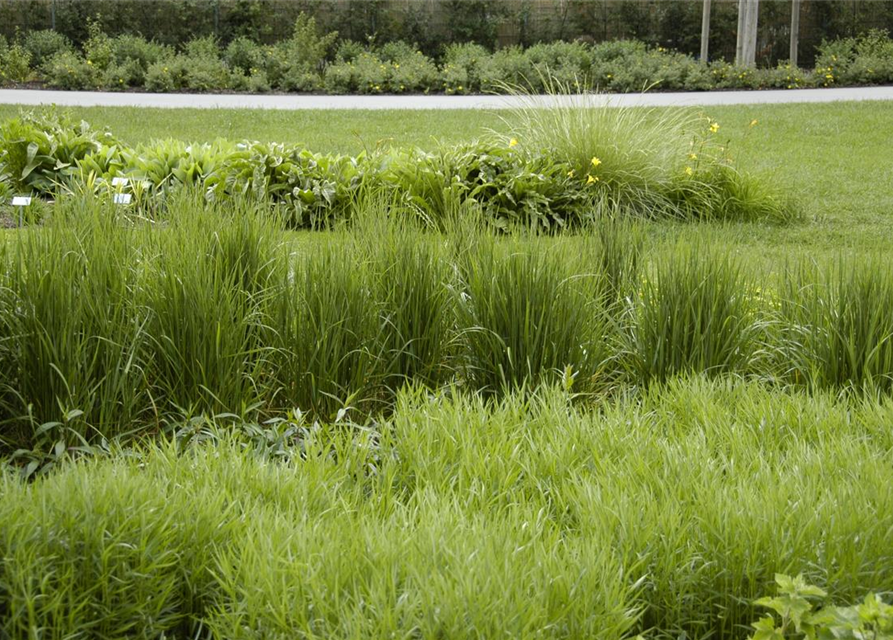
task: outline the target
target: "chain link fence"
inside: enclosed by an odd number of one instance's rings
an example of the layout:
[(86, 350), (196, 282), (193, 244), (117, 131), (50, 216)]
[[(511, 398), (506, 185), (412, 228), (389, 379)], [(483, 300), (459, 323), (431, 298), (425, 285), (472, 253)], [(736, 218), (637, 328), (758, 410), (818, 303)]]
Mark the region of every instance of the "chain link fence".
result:
[[(445, 43), (472, 40), (491, 47), (526, 46), (542, 41), (583, 39), (589, 43), (629, 37), (697, 56), (700, 43), (701, 0), (0, 0), (0, 31), (8, 40), (25, 31), (54, 28), (79, 44), (86, 38), (88, 21), (97, 19), (108, 34), (135, 33), (168, 44), (180, 44), (196, 36), (215, 35), (224, 43), (242, 35), (267, 43), (287, 37), (299, 12), (314, 14), (323, 30), (337, 30), (342, 38), (379, 42), (398, 39), (414, 42), (428, 54), (437, 56)], [(803, 0), (801, 7), (800, 63), (804, 66), (812, 65), (816, 46), (823, 40), (854, 35), (873, 29), (893, 30), (893, 0)], [(787, 57), (790, 32), (791, 0), (761, 0), (757, 62), (770, 66)], [(713, 0), (710, 57), (734, 58), (737, 22), (737, 0)]]

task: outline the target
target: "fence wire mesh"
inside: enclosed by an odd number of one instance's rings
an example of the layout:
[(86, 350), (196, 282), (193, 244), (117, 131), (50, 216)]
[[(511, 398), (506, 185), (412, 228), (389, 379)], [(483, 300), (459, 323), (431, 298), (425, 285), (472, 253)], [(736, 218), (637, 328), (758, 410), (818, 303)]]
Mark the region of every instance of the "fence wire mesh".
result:
[[(237, 36), (247, 36), (265, 43), (287, 37), (299, 12), (314, 14), (323, 30), (337, 30), (343, 38), (380, 42), (397, 39), (414, 42), (428, 54), (437, 55), (445, 43), (472, 40), (491, 47), (533, 44), (540, 41), (580, 39), (593, 42), (633, 37), (649, 43), (696, 55), (699, 49), (702, 0), (0, 0), (0, 33), (8, 39), (30, 30), (55, 29), (79, 44), (86, 38), (88, 21), (97, 19), (108, 34), (135, 33), (168, 44), (180, 44), (195, 36), (216, 35), (224, 44)], [(811, 66), (816, 48), (822, 40), (855, 35), (871, 29), (893, 30), (893, 0), (802, 0), (800, 28), (800, 65)], [(759, 64), (772, 65), (788, 56), (792, 2), (788, 0), (761, 0), (757, 57)], [(734, 58), (737, 22), (737, 0), (713, 0), (711, 31), (711, 57)]]

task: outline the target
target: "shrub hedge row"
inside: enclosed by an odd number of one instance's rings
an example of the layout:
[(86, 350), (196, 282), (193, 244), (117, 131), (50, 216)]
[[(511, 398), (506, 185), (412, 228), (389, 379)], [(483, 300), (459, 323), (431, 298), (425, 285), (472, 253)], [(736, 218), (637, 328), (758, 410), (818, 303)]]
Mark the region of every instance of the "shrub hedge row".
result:
[(299, 92), (339, 94), (504, 92), (506, 83), (539, 93), (546, 88), (545, 77), (557, 78), (581, 91), (635, 92), (645, 90), (683, 90), (791, 88), (893, 83), (893, 43), (883, 31), (823, 43), (819, 48), (814, 70), (802, 70), (783, 63), (772, 69), (739, 67), (721, 60), (702, 65), (691, 56), (634, 41), (614, 41), (591, 45), (583, 42), (556, 42), (491, 50), (474, 43), (448, 45), (437, 59), (427, 56), (415, 46), (398, 40), (378, 46), (338, 38), (336, 33), (320, 34), (314, 19), (301, 14), (289, 38), (268, 46), (240, 36), (223, 48), (212, 35), (194, 39), (177, 48), (132, 35), (107, 36), (92, 22), (89, 37), (80, 49), (73, 46), (65, 37), (54, 31), (35, 31), (10, 43), (0, 36), (0, 84), (11, 85), (37, 81), (58, 89), (115, 90), (138, 89), (155, 92), (195, 91)]

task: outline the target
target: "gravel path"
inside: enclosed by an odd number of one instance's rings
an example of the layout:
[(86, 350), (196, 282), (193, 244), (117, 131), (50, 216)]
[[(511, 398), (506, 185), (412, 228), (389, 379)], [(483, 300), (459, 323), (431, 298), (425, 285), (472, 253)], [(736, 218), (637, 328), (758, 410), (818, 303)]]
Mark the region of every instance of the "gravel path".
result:
[[(277, 109), (282, 110), (315, 109), (494, 109), (512, 107), (519, 99), (503, 96), (338, 96), (292, 95), (115, 93), (11, 89), (0, 91), (0, 104), (80, 106), (120, 106), (174, 108)], [(817, 103), (860, 100), (893, 100), (893, 87), (863, 87), (819, 89), (629, 94), (590, 96), (593, 104), (609, 104), (623, 106), (704, 106), (750, 104)], [(540, 96), (534, 99), (544, 105), (553, 104), (560, 98)]]

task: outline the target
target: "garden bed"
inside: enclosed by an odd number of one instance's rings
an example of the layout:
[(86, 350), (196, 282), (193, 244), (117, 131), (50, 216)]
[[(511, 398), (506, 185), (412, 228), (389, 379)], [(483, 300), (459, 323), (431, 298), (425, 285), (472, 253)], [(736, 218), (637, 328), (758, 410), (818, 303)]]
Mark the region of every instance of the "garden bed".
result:
[(241, 36), (223, 47), (212, 37), (196, 38), (177, 49), (132, 35), (107, 36), (93, 22), (89, 38), (79, 51), (56, 31), (34, 31), (12, 44), (0, 39), (0, 84), (13, 85), (38, 81), (57, 89), (86, 90), (128, 90), (136, 88), (151, 92), (216, 92), (220, 91), (347, 94), (448, 94), (501, 93), (519, 88), (538, 94), (549, 90), (555, 81), (576, 91), (639, 92), (644, 90), (685, 91), (878, 85), (893, 83), (893, 44), (885, 32), (875, 30), (861, 36), (822, 43), (813, 70), (781, 64), (775, 68), (739, 67), (719, 59), (705, 65), (688, 55), (630, 40), (589, 44), (581, 42), (557, 42), (492, 51), (475, 43), (450, 44), (436, 61), (407, 42), (393, 41), (375, 47), (319, 33), (314, 19), (301, 15), (290, 38), (273, 45), (261, 45)]

